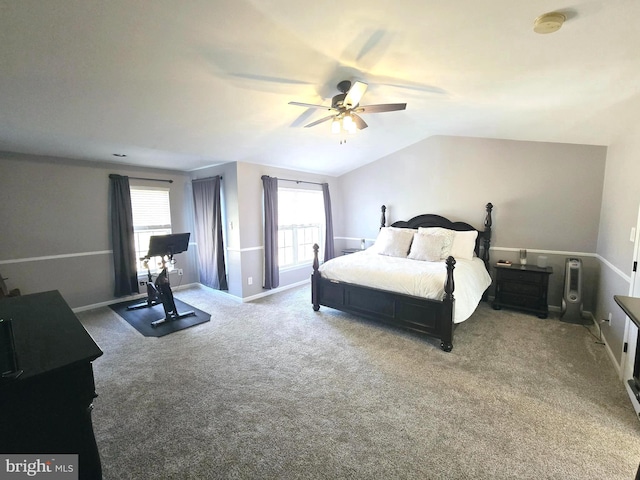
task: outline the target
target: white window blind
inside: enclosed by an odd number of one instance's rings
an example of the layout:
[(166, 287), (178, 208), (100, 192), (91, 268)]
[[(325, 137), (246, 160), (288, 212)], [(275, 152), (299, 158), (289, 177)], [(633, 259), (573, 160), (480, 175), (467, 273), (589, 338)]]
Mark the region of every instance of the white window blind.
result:
[[(169, 196), (169, 189), (164, 188), (130, 187), (134, 229), (135, 248), (139, 275), (147, 270), (142, 260), (148, 252), (150, 236), (171, 234), (172, 232)], [(157, 257), (148, 263), (152, 273), (157, 273), (161, 258)]]
[(278, 259), (280, 268), (285, 268), (310, 264), (313, 260), (313, 243), (320, 244), (320, 257), (323, 252), (323, 242), (325, 226), (323, 191), (278, 187)]
[(171, 228), (171, 220), (169, 198), (169, 189), (163, 189), (137, 188), (131, 187), (131, 199), (133, 214), (134, 231), (154, 230)]

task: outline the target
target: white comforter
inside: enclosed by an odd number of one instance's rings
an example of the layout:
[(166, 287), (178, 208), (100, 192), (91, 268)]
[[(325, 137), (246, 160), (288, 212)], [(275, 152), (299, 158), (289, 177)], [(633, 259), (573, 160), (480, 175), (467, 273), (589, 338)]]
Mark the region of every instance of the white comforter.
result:
[[(319, 268), (323, 278), (391, 291), (403, 294), (438, 300), (443, 299), (446, 276), (446, 262), (428, 262), (396, 257), (381, 255), (369, 249), (352, 254), (340, 256), (322, 264)], [(473, 260), (457, 259), (454, 270), (454, 296), (455, 300), (454, 323), (459, 323), (469, 318), (476, 308), (486, 288), (492, 283), (482, 260), (474, 256)]]

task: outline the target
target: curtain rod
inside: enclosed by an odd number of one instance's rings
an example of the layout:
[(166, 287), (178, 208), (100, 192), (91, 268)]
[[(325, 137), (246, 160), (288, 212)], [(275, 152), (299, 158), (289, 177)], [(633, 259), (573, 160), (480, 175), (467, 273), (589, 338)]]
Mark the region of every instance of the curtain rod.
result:
[(298, 183), (304, 183), (318, 185), (323, 185), (323, 183), (306, 181), (296, 180), (286, 179), (278, 178), (278, 180), (293, 182)]
[[(147, 178), (135, 177), (128, 177), (128, 178), (136, 180), (153, 181), (160, 182), (173, 183), (173, 180), (169, 179), (170, 180), (160, 179)], [(122, 177), (120, 175), (112, 174), (109, 175), (110, 178), (118, 177)]]
[(167, 180), (161, 179), (143, 178), (139, 177), (128, 177), (135, 180), (138, 180), (153, 181), (160, 182), (173, 183), (173, 180), (171, 179)]
[[(192, 182), (201, 181), (209, 180), (217, 177), (215, 176), (210, 176), (212, 177), (207, 177), (195, 179), (192, 179)], [(220, 180), (223, 180), (223, 176), (221, 175), (219, 176)]]

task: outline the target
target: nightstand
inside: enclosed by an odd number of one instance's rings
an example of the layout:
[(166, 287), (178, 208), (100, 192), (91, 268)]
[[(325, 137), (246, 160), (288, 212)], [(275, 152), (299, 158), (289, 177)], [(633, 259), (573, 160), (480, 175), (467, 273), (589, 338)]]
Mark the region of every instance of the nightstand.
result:
[(346, 249), (342, 249), (342, 254), (345, 255), (355, 253), (363, 250), (360, 248), (344, 248)]
[(552, 267), (541, 268), (536, 266), (514, 264), (510, 266), (495, 265), (496, 273), (496, 288), (493, 308), (498, 310), (504, 307), (517, 309), (534, 313), (540, 318), (548, 318), (548, 304), (547, 300), (549, 277), (553, 272)]

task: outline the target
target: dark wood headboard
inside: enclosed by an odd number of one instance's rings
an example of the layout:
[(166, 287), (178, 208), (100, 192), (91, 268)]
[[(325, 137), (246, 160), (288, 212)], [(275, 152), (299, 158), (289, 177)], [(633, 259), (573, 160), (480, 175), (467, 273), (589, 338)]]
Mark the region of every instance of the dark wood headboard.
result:
[[(441, 227), (457, 231), (469, 231), (474, 230), (478, 231), (478, 236), (476, 240), (475, 251), (476, 255), (484, 261), (487, 270), (489, 270), (489, 252), (491, 239), (492, 215), (493, 204), (489, 203), (486, 206), (486, 214), (484, 224), (484, 230), (478, 230), (468, 223), (462, 222), (453, 222), (446, 218), (435, 214), (424, 214), (414, 217), (407, 221), (397, 221), (391, 224), (392, 227), (407, 228), (416, 229), (420, 227)], [(386, 206), (381, 207), (382, 212), (380, 229), (386, 225)]]

